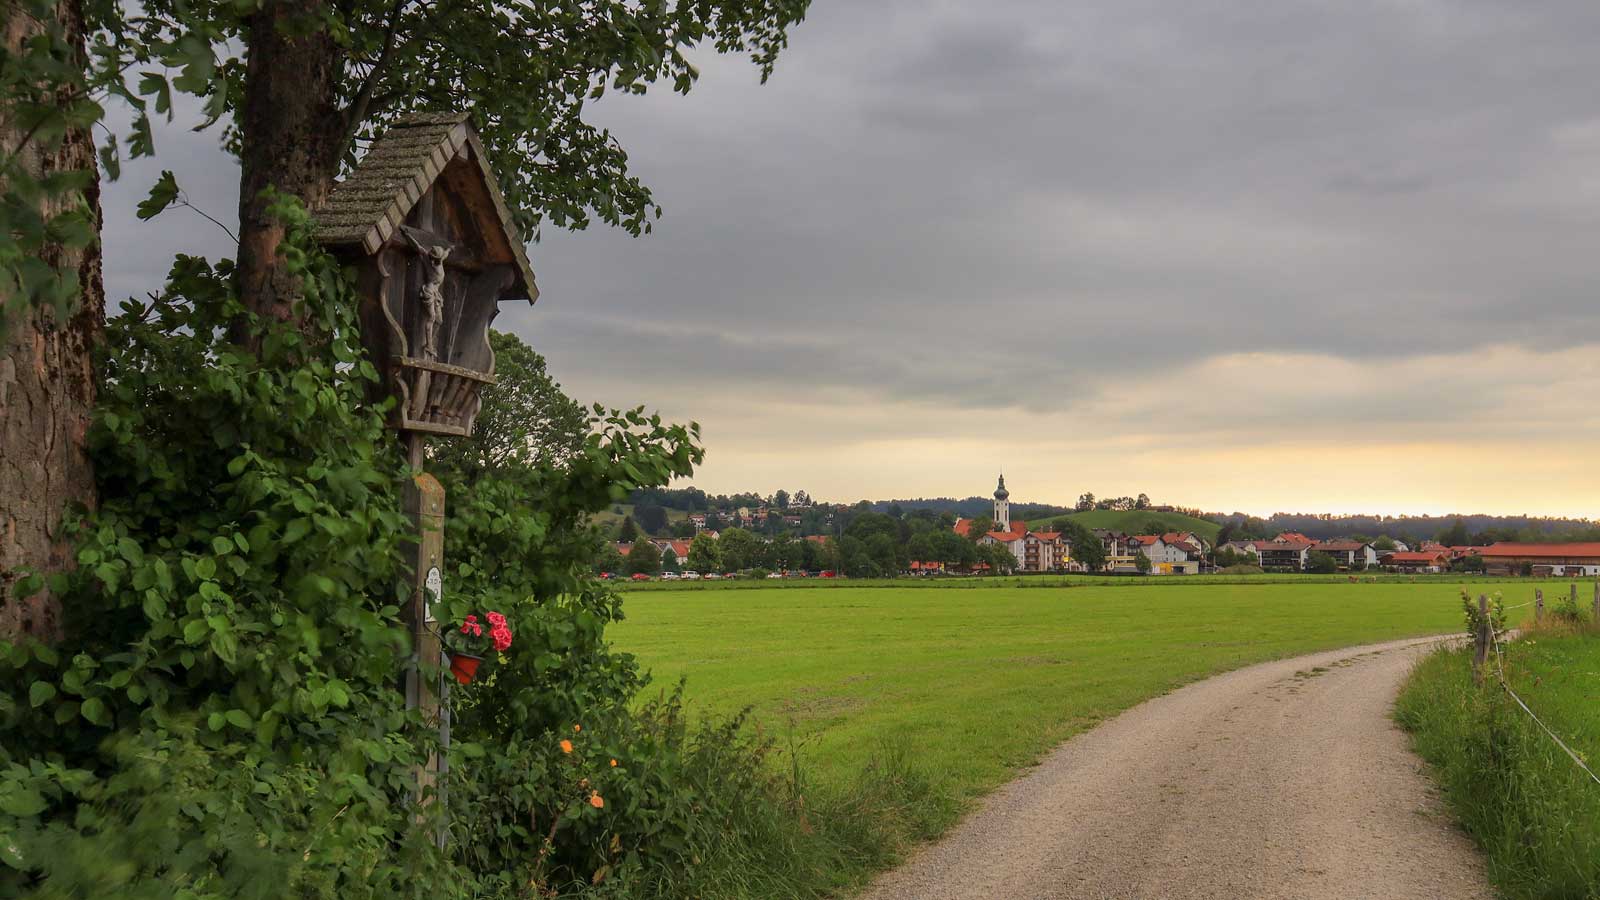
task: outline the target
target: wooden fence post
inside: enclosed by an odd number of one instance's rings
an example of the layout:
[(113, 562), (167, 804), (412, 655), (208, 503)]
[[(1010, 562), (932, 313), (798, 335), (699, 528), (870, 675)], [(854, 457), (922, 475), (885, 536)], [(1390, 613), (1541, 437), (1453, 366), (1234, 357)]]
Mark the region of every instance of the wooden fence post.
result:
[(1535, 617), (1536, 623), (1542, 621), (1544, 613), (1544, 599), (1542, 593), (1542, 589), (1536, 589), (1535, 608)]
[(1475, 637), (1475, 649), (1473, 661), (1473, 672), (1475, 683), (1483, 684), (1483, 668), (1486, 661), (1491, 637), (1489, 630), (1491, 626), (1489, 619), (1487, 595), (1480, 594), (1478, 601), (1479, 617)]
[(1600, 625), (1600, 580), (1597, 580), (1594, 587), (1594, 596), (1592, 606), (1592, 624)]

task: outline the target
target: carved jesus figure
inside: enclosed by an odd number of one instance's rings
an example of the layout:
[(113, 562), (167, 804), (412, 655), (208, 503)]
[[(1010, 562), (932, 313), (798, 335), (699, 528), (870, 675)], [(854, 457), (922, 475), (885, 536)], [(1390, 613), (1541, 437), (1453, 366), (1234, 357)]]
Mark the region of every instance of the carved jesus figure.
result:
[(449, 246), (423, 244), (407, 231), (406, 238), (416, 249), (423, 262), (427, 276), (420, 293), (423, 304), (422, 340), (418, 355), (422, 359), (438, 361), (437, 336), (439, 325), (443, 317), (444, 301), (443, 285), (446, 274), (445, 261), (451, 251)]

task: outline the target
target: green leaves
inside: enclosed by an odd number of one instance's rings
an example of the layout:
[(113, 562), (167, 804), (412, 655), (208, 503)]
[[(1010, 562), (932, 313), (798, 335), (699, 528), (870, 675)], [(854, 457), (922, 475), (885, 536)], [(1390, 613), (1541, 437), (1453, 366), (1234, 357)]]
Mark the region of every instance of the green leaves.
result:
[(137, 205), (136, 214), (141, 220), (148, 220), (159, 214), (179, 198), (179, 190), (172, 172), (164, 170), (147, 197)]
[(109, 726), (112, 721), (111, 714), (101, 699), (97, 697), (92, 697), (82, 702), (79, 711), (84, 719), (96, 725), (103, 726)]
[(35, 816), (44, 811), (48, 806), (43, 796), (38, 791), (15, 784), (0, 783), (0, 811), (8, 815), (20, 818)]
[(56, 696), (57, 692), (53, 684), (45, 681), (36, 681), (29, 687), (29, 701), (31, 707), (38, 708)]

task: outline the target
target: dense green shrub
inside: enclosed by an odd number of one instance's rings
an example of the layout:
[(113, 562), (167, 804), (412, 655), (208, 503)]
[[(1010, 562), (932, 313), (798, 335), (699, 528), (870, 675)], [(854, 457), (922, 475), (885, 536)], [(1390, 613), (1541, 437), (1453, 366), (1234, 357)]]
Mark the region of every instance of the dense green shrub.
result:
[[(643, 886), (687, 867), (726, 820), (707, 815), (740, 789), (757, 803), (777, 802), (761, 768), (759, 745), (731, 721), (688, 732), (674, 696), (629, 714), (642, 681), (631, 658), (608, 651), (603, 628), (621, 614), (618, 599), (586, 574), (598, 538), (582, 522), (633, 491), (687, 473), (700, 457), (696, 432), (635, 412), (594, 412), (591, 437), (563, 465), (466, 476), (446, 469), (448, 591), (436, 608), (445, 623), (466, 609), (503, 611), (517, 636), (489, 678), (456, 691), (446, 801), (425, 807), (430, 817), (449, 810), (450, 840), (442, 853), (433, 844), (440, 822), (418, 820), (412, 768), (438, 747), (437, 732), (404, 707), (398, 685), (410, 648), (398, 611), (408, 588), (401, 554), (410, 529), (398, 503), (406, 472), (379, 410), (365, 403), (375, 372), (360, 352), (346, 283), (328, 259), (311, 250), (303, 211), (283, 205), (293, 233), (286, 254), (303, 281), (312, 325), (306, 334), (247, 320), (231, 292), (231, 267), (180, 257), (164, 294), (127, 305), (107, 326), (102, 403), (89, 439), (100, 479), (101, 507), (73, 517), (80, 568), (51, 580), (69, 629), (60, 644), (0, 644), (0, 897), (496, 897), (581, 885), (613, 891), (626, 874)], [(259, 355), (239, 351), (225, 336), (241, 323), (263, 335)]]

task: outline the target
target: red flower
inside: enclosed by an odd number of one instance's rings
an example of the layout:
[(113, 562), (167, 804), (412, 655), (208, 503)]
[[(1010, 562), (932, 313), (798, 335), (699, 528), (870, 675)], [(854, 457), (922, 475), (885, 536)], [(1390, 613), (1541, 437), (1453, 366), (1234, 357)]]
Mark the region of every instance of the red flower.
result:
[(469, 614), (460, 629), (460, 633), (476, 636), (481, 636), (482, 632), (482, 627), (476, 620), (476, 616)]
[(511, 645), (513, 636), (511, 631), (503, 625), (493, 628), (490, 634), (495, 650), (499, 652), (506, 650)]
[(491, 626), (497, 628), (505, 626), (506, 622), (506, 618), (501, 614), (491, 610), (486, 616)]

